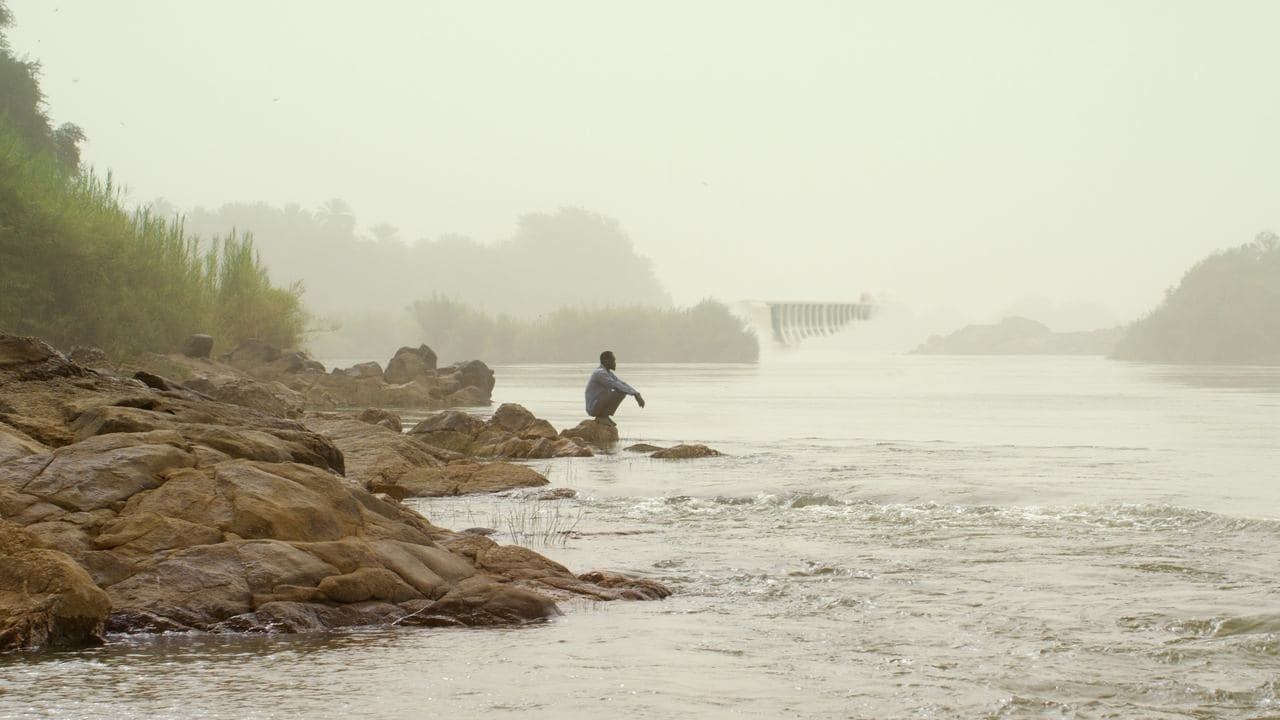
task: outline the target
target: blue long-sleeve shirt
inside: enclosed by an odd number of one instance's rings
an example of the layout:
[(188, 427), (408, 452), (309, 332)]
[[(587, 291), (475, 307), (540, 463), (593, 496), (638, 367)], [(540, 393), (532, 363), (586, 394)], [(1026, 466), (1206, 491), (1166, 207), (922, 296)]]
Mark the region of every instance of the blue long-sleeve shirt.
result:
[(585, 405), (587, 413), (590, 414), (597, 400), (609, 390), (615, 390), (633, 396), (640, 394), (634, 388), (618, 378), (608, 369), (601, 365), (592, 372), (585, 390)]

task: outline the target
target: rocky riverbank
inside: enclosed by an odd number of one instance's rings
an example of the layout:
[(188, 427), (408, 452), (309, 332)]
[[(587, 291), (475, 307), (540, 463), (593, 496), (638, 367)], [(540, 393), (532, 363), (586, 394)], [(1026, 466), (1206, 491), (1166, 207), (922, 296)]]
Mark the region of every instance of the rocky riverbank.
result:
[[(660, 599), (670, 592), (658, 583), (607, 572), (577, 574), (531, 550), (436, 526), (397, 500), (412, 495), (449, 494), (545, 484), (536, 471), (500, 459), (591, 453), (591, 442), (560, 433), (518, 406), (504, 406), (488, 421), (446, 411), (405, 434), (396, 431), (399, 419), (387, 412), (302, 414), (316, 394), (296, 386), (327, 387), (321, 377), (335, 375), (283, 356), (257, 363), (255, 374), (227, 371), (241, 360), (224, 363), (187, 355), (166, 358), (170, 367), (194, 368), (183, 382), (163, 375), (164, 362), (129, 376), (88, 368), (35, 339), (0, 336), (0, 555), (0, 648), (73, 646), (101, 642), (106, 632), (149, 632), (177, 630), (295, 632), (364, 624), (485, 625), (539, 621), (557, 613), (556, 600), (576, 596), (604, 599)], [(492, 376), (471, 365), (429, 375), (421, 368), (404, 384), (371, 375), (385, 386), (416, 384), (442, 404), (466, 387), (492, 390)], [(303, 397), (300, 407), (271, 382)], [(265, 365), (280, 369), (274, 381), (261, 368)], [(218, 388), (237, 388), (217, 400)]]

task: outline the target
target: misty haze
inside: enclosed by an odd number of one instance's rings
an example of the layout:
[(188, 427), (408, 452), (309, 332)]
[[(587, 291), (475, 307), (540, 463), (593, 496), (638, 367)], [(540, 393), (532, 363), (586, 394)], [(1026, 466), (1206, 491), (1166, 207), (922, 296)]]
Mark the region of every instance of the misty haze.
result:
[(1280, 603), (1273, 578), (1280, 565), (1280, 116), (1273, 2), (1119, 2), (495, 3), (195, 3), (0, 0), (0, 717), (400, 718), (442, 713), (458, 717), (1270, 717), (1279, 701)]

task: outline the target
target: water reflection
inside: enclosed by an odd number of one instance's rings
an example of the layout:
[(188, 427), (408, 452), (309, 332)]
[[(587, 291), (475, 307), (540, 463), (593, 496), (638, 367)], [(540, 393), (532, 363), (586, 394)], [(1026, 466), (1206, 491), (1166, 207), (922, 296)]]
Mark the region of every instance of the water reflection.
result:
[(1178, 365), (1143, 366), (1150, 378), (1159, 381), (1188, 387), (1218, 390), (1228, 390), (1248, 392), (1280, 393), (1280, 367), (1270, 366)]

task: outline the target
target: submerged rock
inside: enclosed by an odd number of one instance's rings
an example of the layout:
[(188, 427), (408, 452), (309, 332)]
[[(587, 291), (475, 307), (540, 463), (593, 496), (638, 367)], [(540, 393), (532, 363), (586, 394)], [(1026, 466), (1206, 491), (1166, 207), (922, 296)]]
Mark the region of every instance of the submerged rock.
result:
[(675, 446), (652, 453), (650, 457), (661, 459), (688, 459), (721, 456), (722, 453), (705, 445), (697, 444), (680, 444)]

